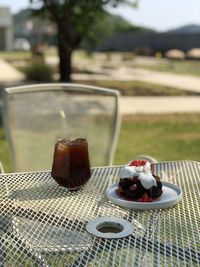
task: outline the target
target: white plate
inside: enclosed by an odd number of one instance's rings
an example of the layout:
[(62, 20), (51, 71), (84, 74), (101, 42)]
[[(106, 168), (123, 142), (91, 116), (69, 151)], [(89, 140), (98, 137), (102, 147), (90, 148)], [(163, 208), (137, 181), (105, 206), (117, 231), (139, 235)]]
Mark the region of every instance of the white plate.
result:
[(108, 199), (113, 203), (121, 207), (138, 210), (142, 210), (161, 209), (168, 208), (176, 204), (181, 200), (182, 196), (182, 192), (180, 188), (175, 185), (168, 182), (162, 181), (163, 188), (162, 186), (162, 188), (163, 192), (160, 197), (151, 202), (138, 202), (136, 201), (126, 200), (115, 192), (118, 187), (118, 184), (114, 184), (108, 188), (107, 187), (106, 194)]

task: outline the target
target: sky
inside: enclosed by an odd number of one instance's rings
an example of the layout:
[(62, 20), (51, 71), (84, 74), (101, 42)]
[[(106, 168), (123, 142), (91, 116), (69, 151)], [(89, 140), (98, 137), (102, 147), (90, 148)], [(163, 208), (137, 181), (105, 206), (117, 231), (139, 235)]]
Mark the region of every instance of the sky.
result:
[[(160, 31), (164, 31), (182, 26), (189, 24), (200, 24), (200, 0), (139, 0), (139, 7), (136, 9), (131, 8), (123, 5), (117, 8), (109, 9), (111, 13), (120, 15), (124, 18), (130, 22), (135, 25), (148, 27)], [(29, 0), (0, 0), (0, 6), (9, 6), (13, 14), (24, 8), (28, 8), (29, 4)]]

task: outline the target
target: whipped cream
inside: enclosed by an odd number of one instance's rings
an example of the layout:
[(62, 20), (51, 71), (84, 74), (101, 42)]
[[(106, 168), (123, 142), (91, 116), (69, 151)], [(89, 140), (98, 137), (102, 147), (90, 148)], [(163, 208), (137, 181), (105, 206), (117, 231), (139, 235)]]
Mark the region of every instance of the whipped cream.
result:
[(133, 176), (137, 176), (140, 181), (142, 185), (145, 189), (149, 189), (152, 187), (157, 185), (156, 181), (152, 174), (151, 170), (151, 166), (149, 162), (146, 162), (146, 164), (142, 166), (129, 166), (127, 165), (122, 168), (120, 174), (120, 178), (132, 178)]

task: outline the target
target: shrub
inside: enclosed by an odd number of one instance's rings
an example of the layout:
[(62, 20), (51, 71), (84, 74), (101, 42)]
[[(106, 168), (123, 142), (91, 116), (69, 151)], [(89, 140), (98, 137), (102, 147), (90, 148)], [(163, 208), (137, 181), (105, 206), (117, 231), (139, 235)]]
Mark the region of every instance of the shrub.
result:
[(52, 81), (53, 79), (53, 72), (50, 66), (49, 66), (45, 63), (41, 61), (39, 61), (31, 64), (24, 68), (23, 72), (25, 73), (26, 77), (27, 80), (32, 81), (43, 82)]

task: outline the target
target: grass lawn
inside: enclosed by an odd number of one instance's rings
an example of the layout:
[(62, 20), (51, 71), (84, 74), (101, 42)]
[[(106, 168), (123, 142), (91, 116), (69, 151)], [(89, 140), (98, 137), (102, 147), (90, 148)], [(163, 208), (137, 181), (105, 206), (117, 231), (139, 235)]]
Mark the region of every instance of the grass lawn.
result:
[(101, 87), (110, 88), (116, 89), (119, 90), (122, 96), (175, 96), (194, 95), (200, 95), (197, 93), (184, 90), (181, 90), (174, 88), (166, 86), (154, 84), (149, 82), (137, 81), (126, 81), (106, 80), (93, 80), (91, 79), (90, 81), (82, 80), (74, 81), (75, 83), (79, 83), (92, 85)]
[(5, 139), (3, 127), (2, 129), (2, 125), (0, 128), (0, 160), (2, 163), (5, 171), (7, 172), (11, 170), (11, 165), (10, 156), (8, 150), (8, 145)]
[(27, 51), (28, 52), (24, 51), (0, 51), (0, 58), (1, 58), (5, 60), (7, 60), (7, 61), (12, 63), (14, 61), (24, 61), (22, 60), (26, 61), (31, 59), (31, 52)]
[[(200, 149), (199, 151), (200, 143), (200, 114), (181, 114), (177, 115), (173, 114), (174, 115), (134, 115), (124, 116), (122, 119), (122, 124), (118, 143), (114, 161), (114, 164), (125, 164), (134, 156), (138, 154), (147, 154), (156, 158), (160, 161), (187, 159), (200, 161)], [(2, 127), (0, 130), (0, 160), (2, 161), (6, 171), (10, 171), (10, 163), (7, 144), (4, 138)]]
[(152, 156), (161, 161), (185, 159), (200, 161), (200, 114), (181, 114), (177, 115), (132, 115), (123, 117), (123, 120), (120, 135), (114, 162), (116, 164), (123, 164), (129, 161), (136, 155), (141, 154), (147, 154)]
[(158, 59), (156, 64), (141, 64), (134, 64), (134, 61), (132, 65), (135, 67), (143, 68), (151, 70), (159, 71), (164, 72), (168, 72), (186, 75), (189, 75), (200, 76), (200, 61), (198, 60), (178, 60), (162, 59)]

